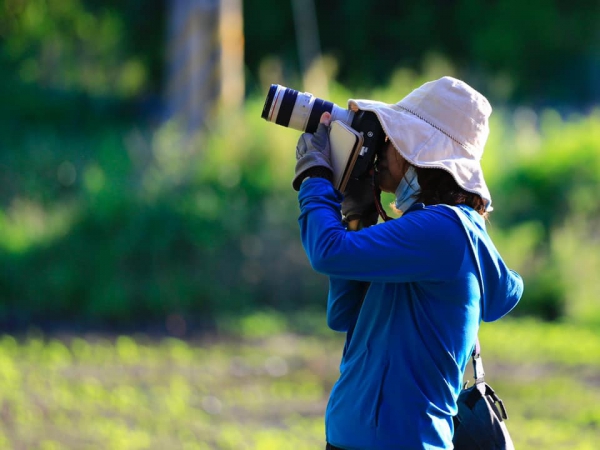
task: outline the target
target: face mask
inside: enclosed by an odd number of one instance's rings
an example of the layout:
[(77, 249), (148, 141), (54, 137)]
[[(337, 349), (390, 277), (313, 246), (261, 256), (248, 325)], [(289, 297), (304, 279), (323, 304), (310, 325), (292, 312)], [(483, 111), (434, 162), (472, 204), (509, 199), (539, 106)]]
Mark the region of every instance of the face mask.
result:
[(405, 174), (399, 184), (395, 192), (396, 199), (395, 200), (395, 207), (403, 213), (410, 208), (416, 199), (412, 196), (420, 190), (417, 178), (417, 173), (413, 166), (409, 166)]

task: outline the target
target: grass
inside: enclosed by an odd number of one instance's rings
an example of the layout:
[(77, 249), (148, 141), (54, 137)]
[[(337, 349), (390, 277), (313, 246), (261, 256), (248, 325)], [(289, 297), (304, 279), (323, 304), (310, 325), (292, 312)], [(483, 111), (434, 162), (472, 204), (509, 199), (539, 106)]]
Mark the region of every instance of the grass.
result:
[[(311, 335), (289, 334), (272, 324), (269, 336), (252, 327), (264, 325), (266, 318), (246, 321), (240, 337), (212, 338), (185, 341), (173, 338), (151, 339), (145, 336), (79, 336), (45, 337), (33, 335), (20, 339), (4, 335), (0, 340), (0, 449), (55, 449), (314, 449), (323, 448), (323, 414), (329, 391), (336, 378), (342, 343), (341, 334), (318, 331)], [(510, 418), (508, 425), (518, 449), (540, 448), (581, 450), (597, 448), (600, 424), (600, 337), (597, 332), (566, 325), (547, 324), (526, 320), (504, 320), (494, 324), (485, 324), (480, 334), (488, 380), (505, 402)]]

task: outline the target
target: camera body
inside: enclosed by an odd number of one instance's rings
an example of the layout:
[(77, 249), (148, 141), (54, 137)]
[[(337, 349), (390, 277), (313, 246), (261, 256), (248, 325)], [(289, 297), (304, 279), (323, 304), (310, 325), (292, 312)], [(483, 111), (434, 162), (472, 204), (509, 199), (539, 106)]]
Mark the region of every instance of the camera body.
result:
[(385, 134), (375, 114), (369, 111), (354, 111), (341, 108), (331, 102), (317, 98), (309, 93), (301, 93), (297, 91), (280, 85), (272, 84), (267, 95), (261, 116), (265, 120), (301, 131), (310, 133), (314, 133), (318, 126), (321, 115), (325, 112), (331, 113), (332, 121), (338, 120), (344, 123), (363, 136), (362, 147), (351, 172), (350, 178), (361, 178), (369, 175), (374, 166), (375, 157), (382, 150), (385, 140)]

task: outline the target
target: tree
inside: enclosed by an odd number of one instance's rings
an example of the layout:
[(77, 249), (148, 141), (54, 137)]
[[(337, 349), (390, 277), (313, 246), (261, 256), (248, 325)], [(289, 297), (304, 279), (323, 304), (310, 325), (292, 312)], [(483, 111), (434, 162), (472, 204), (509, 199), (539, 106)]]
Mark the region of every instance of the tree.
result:
[(170, 11), (167, 38), (167, 116), (181, 120), (187, 132), (193, 132), (206, 126), (217, 112), (219, 107), (235, 108), (240, 106), (244, 96), (243, 77), (243, 46), (241, 0), (174, 0), (169, 3)]

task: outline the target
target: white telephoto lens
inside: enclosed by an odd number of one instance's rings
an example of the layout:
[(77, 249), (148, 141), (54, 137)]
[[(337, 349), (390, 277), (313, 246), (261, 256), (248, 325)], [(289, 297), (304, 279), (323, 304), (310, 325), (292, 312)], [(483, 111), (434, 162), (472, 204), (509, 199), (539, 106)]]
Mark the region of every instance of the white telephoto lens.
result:
[(290, 118), (289, 127), (300, 131), (306, 130), (307, 124), (316, 98), (311, 93), (298, 93), (296, 101)]

